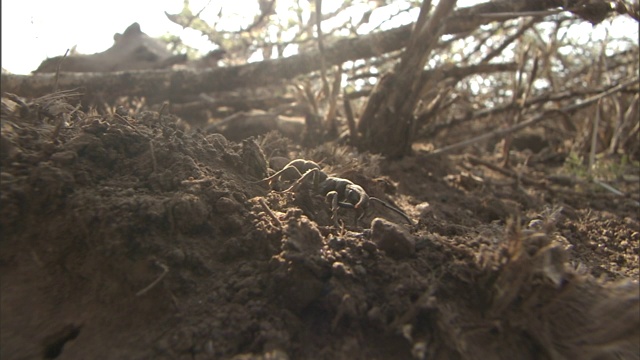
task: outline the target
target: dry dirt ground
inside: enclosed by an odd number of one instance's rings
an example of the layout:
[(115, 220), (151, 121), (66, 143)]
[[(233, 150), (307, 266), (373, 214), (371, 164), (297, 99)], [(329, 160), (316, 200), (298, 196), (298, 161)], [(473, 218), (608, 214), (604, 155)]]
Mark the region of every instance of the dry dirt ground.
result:
[[(640, 236), (638, 184), (618, 184), (627, 195), (621, 197), (592, 185), (543, 180), (560, 165), (549, 160), (522, 162), (523, 152), (514, 152), (514, 166), (504, 171), (490, 165), (501, 162), (495, 152), (474, 150), (475, 154), (432, 157), (417, 147), (414, 155), (399, 161), (385, 161), (374, 156), (353, 154), (348, 148), (327, 146), (303, 152), (274, 134), (233, 144), (218, 134), (184, 133), (171, 115), (146, 112), (134, 115), (88, 116), (65, 104), (63, 98), (54, 96), (23, 105), (3, 98), (1, 151), (0, 334), (2, 359), (532, 359), (640, 359), (640, 313), (638, 281), (638, 248)], [(285, 181), (259, 182), (283, 163), (282, 157), (315, 160), (328, 172), (360, 184), (370, 194), (400, 208), (412, 218), (413, 226), (387, 208), (373, 204), (359, 222), (353, 209), (340, 209), (335, 227), (329, 205), (310, 183), (293, 192), (274, 192), (290, 184)]]

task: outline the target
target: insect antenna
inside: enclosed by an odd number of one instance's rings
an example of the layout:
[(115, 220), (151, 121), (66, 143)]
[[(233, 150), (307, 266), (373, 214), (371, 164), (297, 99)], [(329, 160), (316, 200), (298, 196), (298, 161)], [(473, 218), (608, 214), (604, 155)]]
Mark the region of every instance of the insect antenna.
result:
[(370, 197), (370, 200), (374, 200), (389, 209), (395, 212), (403, 217), (410, 225), (414, 225), (412, 220), (410, 219), (408, 215), (398, 208), (389, 204), (386, 202), (378, 198), (374, 197)]

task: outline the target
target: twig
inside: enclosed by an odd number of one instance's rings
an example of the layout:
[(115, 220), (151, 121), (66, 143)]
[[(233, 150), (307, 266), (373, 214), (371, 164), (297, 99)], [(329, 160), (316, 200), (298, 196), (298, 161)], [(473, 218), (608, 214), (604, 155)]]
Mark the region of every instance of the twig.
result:
[[(468, 161), (474, 165), (481, 165), (514, 179), (517, 181), (522, 181), (525, 185), (532, 186), (542, 189), (545, 189), (553, 194), (562, 194), (574, 196), (584, 196), (584, 193), (568, 189), (559, 189), (554, 187), (548, 186), (545, 181), (540, 181), (524, 175), (516, 173), (512, 171), (486, 161), (471, 155), (467, 155), (466, 157)], [(597, 180), (592, 181), (610, 192), (601, 194), (597, 193), (590, 193), (588, 197), (597, 198), (607, 198), (625, 196), (625, 194), (607, 184)], [(635, 206), (640, 206), (640, 202), (630, 199)]]
[(77, 111), (78, 111), (82, 104), (78, 104), (72, 111), (68, 113), (63, 113), (61, 117), (56, 125), (52, 134), (52, 142), (55, 142), (63, 125), (71, 119), (71, 115), (72, 115)]
[(637, 93), (634, 97), (624, 114), (620, 113), (623, 111), (620, 99), (616, 99), (615, 103), (619, 112), (618, 116), (618, 120), (611, 141), (608, 151), (609, 154), (614, 154), (617, 152), (620, 141), (623, 134), (630, 127), (631, 122), (635, 120), (637, 123), (637, 119), (634, 119), (634, 111), (638, 106), (640, 102), (640, 93)]
[[(442, 82), (442, 79), (453, 78), (459, 80), (471, 75), (480, 74), (488, 74), (498, 72), (509, 72), (517, 70), (517, 64), (515, 63), (481, 64), (448, 68), (440, 68), (422, 71), (420, 75), (422, 83), (426, 83), (437, 78)], [(351, 100), (368, 96), (372, 93), (371, 89), (350, 92), (347, 96)], [(365, 77), (376, 77), (380, 80), (381, 77), (376, 74), (369, 74)], [(349, 81), (360, 78), (357, 76), (350, 76)]]
[(349, 98), (345, 90), (343, 90), (343, 102), (345, 114), (350, 134), (351, 145), (356, 146), (358, 141), (358, 137), (355, 120), (353, 112)]
[(482, 165), (492, 170), (514, 179), (517, 181), (520, 181), (526, 185), (533, 186), (540, 188), (546, 188), (546, 185), (542, 182), (524, 175), (515, 172), (510, 170), (491, 163), (471, 155), (467, 155), (466, 157), (468, 161), (474, 165)]
[(602, 187), (608, 191), (619, 196), (623, 196), (626, 195), (622, 192), (605, 183), (598, 180), (594, 180), (594, 183)]
[[(600, 186), (611, 193), (619, 197), (624, 197), (628, 195), (624, 193), (615, 188), (608, 184), (598, 180), (594, 180), (594, 183)], [(636, 200), (629, 198), (629, 202), (630, 200), (636, 207), (640, 207), (640, 202)]]
[(341, 66), (337, 66), (335, 71), (333, 85), (332, 83), (331, 93), (326, 95), (329, 97), (329, 107), (326, 113), (325, 120), (325, 128), (328, 134), (332, 137), (337, 136), (336, 114), (337, 102), (340, 92), (341, 86), (342, 70)]
[(29, 114), (30, 110), (29, 105), (24, 102), (21, 98), (16, 95), (12, 93), (5, 92), (4, 94), (7, 98), (11, 100), (17, 104), (19, 108), (19, 113), (21, 118), (26, 118)]
[(53, 92), (57, 92), (58, 88), (58, 82), (60, 70), (61, 66), (63, 62), (66, 58), (69, 52), (69, 49), (67, 49), (65, 53), (62, 57), (58, 62), (56, 70), (55, 77)]
[(70, 114), (66, 113), (63, 113), (57, 123), (53, 131), (51, 139), (52, 143), (56, 143), (55, 142), (59, 134), (62, 127), (66, 122), (70, 120)]
[(116, 113), (114, 113), (114, 117), (116, 117), (124, 122), (130, 127), (138, 134), (142, 136), (144, 136), (136, 127), (125, 118), (122, 116)]
[(321, 26), (322, 20), (322, 0), (315, 0), (315, 2), (317, 37), (318, 48), (320, 55), (320, 67), (321, 77), (323, 85), (323, 91), (326, 97), (330, 97), (330, 93), (329, 84), (327, 78), (326, 69), (325, 50), (323, 40), (323, 34)]
[(589, 160), (588, 164), (587, 173), (588, 177), (591, 178), (593, 169), (595, 163), (597, 142), (598, 137), (599, 125), (602, 107), (602, 99), (600, 99), (596, 107), (596, 112), (593, 123), (591, 142), (591, 147), (589, 155)]
[(490, 139), (504, 136), (508, 134), (514, 133), (523, 129), (529, 127), (549, 118), (553, 114), (558, 114), (562, 115), (588, 106), (601, 99), (639, 82), (639, 77), (634, 77), (633, 79), (617, 85), (604, 92), (586, 99), (581, 102), (564, 107), (560, 109), (553, 109), (545, 111), (523, 122), (508, 128), (496, 130), (476, 137), (471, 139), (437, 149), (430, 153), (426, 154), (427, 157), (435, 156), (445, 154), (468, 146), (476, 143)]
[(143, 295), (153, 288), (156, 285), (164, 278), (169, 271), (169, 270), (168, 266), (167, 266), (162, 263), (158, 261), (154, 262), (163, 269), (163, 271), (153, 282), (143, 289), (137, 292), (136, 295), (138, 297)]
[(152, 140), (149, 140), (150, 153), (152, 160), (152, 169), (153, 169), (152, 173), (156, 173), (157, 171), (157, 162), (156, 158), (153, 144)]
[(480, 63), (489, 63), (490, 60), (501, 54), (504, 49), (505, 49), (512, 43), (517, 39), (521, 37), (526, 31), (532, 27), (542, 19), (541, 17), (534, 17), (527, 23), (523, 25), (512, 35), (506, 38), (498, 47), (494, 49), (485, 56)]
[(169, 289), (167, 289), (171, 297), (174, 307), (177, 312), (181, 312), (181, 311), (178, 300), (174, 293)]
[(216, 180), (216, 178), (212, 177), (204, 177), (206, 178), (196, 179), (190, 179), (181, 181), (181, 184), (184, 185), (198, 185), (203, 184), (210, 183)]
[[(516, 74), (517, 78), (514, 82), (513, 94), (511, 103), (512, 107), (511, 113), (506, 116), (506, 122), (507, 126), (512, 126), (521, 122), (524, 112), (526, 101), (537, 71), (537, 56), (534, 62), (532, 73), (530, 76), (527, 87), (523, 91), (522, 86), (524, 75), (524, 69), (527, 63), (530, 46), (527, 46), (524, 51), (520, 63), (521, 64)], [(503, 167), (508, 167), (510, 159), (510, 150), (512, 139), (511, 134), (506, 134), (504, 140), (502, 151), (503, 151)]]
[(159, 116), (162, 117), (169, 108), (169, 104), (170, 105), (168, 101), (164, 101), (166, 102), (163, 102), (161, 108), (159, 112)]
[[(149, 139), (150, 154), (152, 159), (152, 165), (153, 172), (154, 174), (157, 170), (157, 162), (155, 154), (154, 145), (153, 147), (152, 139)], [(116, 117), (126, 123), (135, 132), (139, 135), (144, 137), (145, 135), (140, 132), (137, 128), (124, 117), (116, 113), (114, 113), (114, 117)]]
[(534, 11), (512, 12), (495, 13), (488, 14), (479, 13), (477, 16), (494, 20), (506, 20), (518, 17), (534, 16), (535, 17), (542, 17), (559, 13), (571, 10), (569, 9), (556, 9), (558, 10)]
[(265, 201), (264, 198), (259, 198), (259, 202), (260, 204), (268, 215), (273, 219), (276, 224), (277, 227), (280, 228), (283, 226), (281, 222), (268, 206)]

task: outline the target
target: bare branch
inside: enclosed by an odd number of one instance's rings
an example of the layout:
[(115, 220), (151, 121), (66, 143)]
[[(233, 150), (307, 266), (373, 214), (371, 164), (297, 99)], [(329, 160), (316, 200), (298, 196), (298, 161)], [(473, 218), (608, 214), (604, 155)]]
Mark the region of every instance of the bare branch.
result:
[(428, 154), (428, 156), (435, 156), (445, 154), (468, 146), (476, 143), (494, 138), (502, 137), (508, 134), (511, 134), (536, 124), (544, 120), (549, 118), (550, 115), (567, 113), (585, 107), (594, 103), (607, 96), (611, 95), (635, 84), (639, 83), (639, 77), (634, 78), (617, 85), (604, 92), (560, 109), (554, 109), (545, 111), (527, 120), (506, 129), (499, 129), (495, 131), (481, 135), (477, 137), (444, 147), (436, 150)]

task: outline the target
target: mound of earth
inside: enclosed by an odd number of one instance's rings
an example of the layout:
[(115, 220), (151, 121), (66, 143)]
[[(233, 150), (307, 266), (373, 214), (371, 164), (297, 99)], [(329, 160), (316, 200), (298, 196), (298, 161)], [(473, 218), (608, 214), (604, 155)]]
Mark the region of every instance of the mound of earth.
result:
[[(583, 192), (523, 184), (491, 168), (477, 165), (482, 159), (459, 156), (433, 158), (419, 151), (412, 157), (392, 162), (345, 148), (326, 146), (302, 152), (276, 134), (234, 143), (217, 134), (184, 133), (171, 115), (145, 111), (134, 116), (84, 114), (66, 103), (65, 96), (55, 94), (27, 103), (2, 99), (0, 287), (0, 358), (8, 359), (432, 359), (640, 359), (640, 296), (638, 288), (638, 246), (640, 239), (637, 200), (600, 192), (590, 197)], [(259, 181), (283, 166), (282, 157), (315, 160), (328, 172), (361, 185), (369, 194), (403, 210), (413, 219), (413, 226), (385, 207), (373, 205), (359, 221), (353, 209), (339, 209), (336, 227), (328, 202), (310, 183), (293, 192), (273, 191), (291, 185), (286, 179), (269, 184)]]

